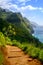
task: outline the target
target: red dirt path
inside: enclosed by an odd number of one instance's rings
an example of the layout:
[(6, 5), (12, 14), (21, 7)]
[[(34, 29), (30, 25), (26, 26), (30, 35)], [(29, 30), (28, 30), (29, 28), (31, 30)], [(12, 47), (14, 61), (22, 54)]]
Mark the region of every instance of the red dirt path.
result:
[(43, 65), (43, 64), (41, 64), (41, 62), (36, 59), (29, 58), (29, 56), (25, 54), (24, 53), (21, 49), (15, 46), (12, 46), (6, 45), (6, 47), (2, 47), (1, 51), (2, 50), (4, 56), (4, 60), (3, 65), (39, 65)]

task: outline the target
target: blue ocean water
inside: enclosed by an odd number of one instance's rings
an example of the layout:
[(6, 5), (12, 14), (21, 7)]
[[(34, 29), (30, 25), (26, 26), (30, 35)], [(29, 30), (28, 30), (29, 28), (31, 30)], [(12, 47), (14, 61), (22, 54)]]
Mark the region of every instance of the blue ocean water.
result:
[(42, 42), (43, 42), (43, 27), (38, 27), (34, 29), (34, 34), (33, 35), (37, 38)]

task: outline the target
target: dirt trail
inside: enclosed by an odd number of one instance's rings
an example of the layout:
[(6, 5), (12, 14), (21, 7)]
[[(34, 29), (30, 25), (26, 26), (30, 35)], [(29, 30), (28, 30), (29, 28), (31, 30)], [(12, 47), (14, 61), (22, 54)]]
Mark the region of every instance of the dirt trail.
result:
[(3, 53), (4, 57), (4, 60), (3, 65), (43, 65), (40, 63), (41, 62), (35, 59), (29, 58), (29, 56), (25, 54), (24, 53), (21, 49), (15, 46), (12, 46), (6, 45), (6, 47), (2, 47), (2, 49), (1, 49)]

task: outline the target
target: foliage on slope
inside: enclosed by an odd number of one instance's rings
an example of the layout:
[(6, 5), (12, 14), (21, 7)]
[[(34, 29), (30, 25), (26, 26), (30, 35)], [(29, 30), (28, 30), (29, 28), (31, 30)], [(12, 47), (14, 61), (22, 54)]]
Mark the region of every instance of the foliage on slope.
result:
[[(31, 26), (30, 20), (29, 22), (26, 17), (25, 19), (21, 14), (22, 13), (16, 12), (14, 13), (7, 10), (3, 9), (0, 8), (0, 18), (1, 18), (7, 21), (16, 25), (18, 27), (19, 26), (23, 27), (22, 26), (26, 28), (27, 30), (28, 31), (32, 33), (34, 32), (32, 27)], [(21, 25), (20, 26), (20, 24), (21, 24)], [(27, 24), (28, 24), (28, 25), (27, 26)], [(29, 27), (28, 28), (28, 26), (29, 26)]]
[[(42, 44), (40, 44), (41, 42), (37, 39), (34, 37), (27, 31), (27, 29), (20, 24), (20, 26), (17, 26), (10, 23), (9, 23), (1, 18), (0, 18), (0, 31), (3, 32), (3, 33), (5, 36), (8, 36), (11, 40), (14, 40), (14, 39), (21, 42), (22, 43), (22, 42), (32, 42), (35, 46), (40, 46), (40, 47), (43, 47)], [(41, 45), (41, 46), (40, 45)]]

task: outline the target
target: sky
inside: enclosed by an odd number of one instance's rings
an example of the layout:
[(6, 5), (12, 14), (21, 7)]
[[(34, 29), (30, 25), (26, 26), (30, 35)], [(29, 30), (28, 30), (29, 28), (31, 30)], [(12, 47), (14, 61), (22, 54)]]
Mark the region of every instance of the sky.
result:
[(8, 9), (14, 12), (21, 12), (21, 14), (32, 22), (34, 22), (40, 25), (43, 25), (43, 0), (0, 0), (0, 7), (5, 8), (3, 9)]

